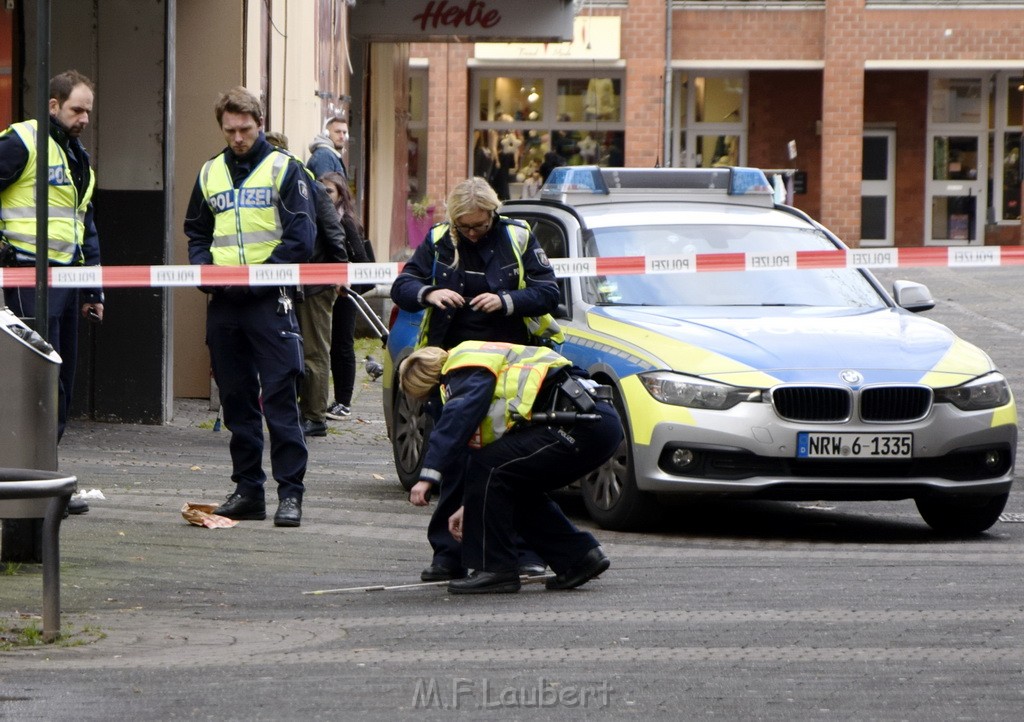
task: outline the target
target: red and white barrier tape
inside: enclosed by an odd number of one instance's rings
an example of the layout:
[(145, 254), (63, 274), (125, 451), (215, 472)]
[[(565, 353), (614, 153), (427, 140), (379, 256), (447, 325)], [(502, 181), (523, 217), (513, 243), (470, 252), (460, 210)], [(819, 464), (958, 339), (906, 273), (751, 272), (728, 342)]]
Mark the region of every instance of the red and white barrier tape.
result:
[[(797, 270), (854, 267), (868, 268), (931, 267), (940, 266), (953, 268), (990, 267), (1024, 265), (1024, 247), (1009, 246), (955, 247), (860, 248), (843, 251), (785, 251), (766, 253), (740, 253), (550, 259), (557, 277), (568, 277), (760, 270)], [(246, 266), (220, 266), (206, 265), (50, 267), (49, 285), (56, 287), (106, 288), (204, 286), (272, 286), (312, 284), (390, 284), (402, 270), (402, 263), (370, 263), (366, 264), (270, 264)], [(35, 285), (35, 269), (31, 267), (0, 268), (0, 287), (29, 287)]]

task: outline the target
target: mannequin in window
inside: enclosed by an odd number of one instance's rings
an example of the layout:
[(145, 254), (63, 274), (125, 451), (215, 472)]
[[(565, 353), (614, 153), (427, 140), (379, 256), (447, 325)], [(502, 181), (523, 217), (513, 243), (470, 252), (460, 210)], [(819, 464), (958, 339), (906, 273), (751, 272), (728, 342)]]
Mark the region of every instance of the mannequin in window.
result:
[(598, 163), (598, 150), (599, 146), (597, 142), (587, 133), (578, 141), (577, 146), (581, 160), (583, 165), (592, 165)]
[(501, 138), (499, 142), (499, 167), (504, 179), (506, 196), (502, 197), (500, 188), (495, 185), (495, 190), (499, 192), (499, 197), (504, 200), (508, 200), (508, 183), (511, 175), (515, 174), (520, 162), (520, 148), (524, 144), (517, 131), (508, 130)]
[(618, 99), (616, 95), (613, 79), (609, 78), (594, 78), (589, 80), (584, 99), (584, 111), (586, 120), (602, 119), (607, 120), (618, 120)]

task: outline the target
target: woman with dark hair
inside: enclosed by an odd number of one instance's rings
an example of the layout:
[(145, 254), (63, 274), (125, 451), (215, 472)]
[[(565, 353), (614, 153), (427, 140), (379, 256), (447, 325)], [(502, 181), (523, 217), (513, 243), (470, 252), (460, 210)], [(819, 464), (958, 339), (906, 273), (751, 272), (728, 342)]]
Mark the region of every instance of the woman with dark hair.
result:
[[(339, 420), (349, 416), (356, 372), (354, 341), (356, 310), (351, 300), (347, 298), (345, 289), (340, 289), (333, 310), (330, 362), (334, 391), (334, 400), (325, 412), (328, 419)], [(372, 248), (365, 238), (365, 232), (346, 180), (340, 173), (329, 172), (318, 179), (326, 188), (339, 214), (348, 246), (349, 261), (357, 263), (374, 262)]]

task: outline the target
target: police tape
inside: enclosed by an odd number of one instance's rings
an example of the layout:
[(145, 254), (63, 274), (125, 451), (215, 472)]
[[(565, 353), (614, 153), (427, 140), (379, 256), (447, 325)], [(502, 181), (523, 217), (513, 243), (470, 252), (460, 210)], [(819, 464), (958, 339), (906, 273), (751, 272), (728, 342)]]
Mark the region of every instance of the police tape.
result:
[[(703, 272), (805, 270), (809, 269), (927, 267), (972, 268), (1024, 265), (1024, 247), (996, 246), (971, 247), (952, 246), (946, 247), (870, 248), (829, 251), (781, 251), (758, 253), (729, 253), (633, 256), (594, 258), (551, 258), (551, 265), (558, 278)], [(241, 266), (186, 265), (55, 267), (49, 269), (49, 285), (54, 287), (117, 288), (224, 286), (282, 286), (316, 284), (391, 284), (402, 270), (402, 262), (356, 264), (268, 264)], [(31, 267), (0, 268), (0, 287), (29, 287), (35, 285), (35, 269)]]

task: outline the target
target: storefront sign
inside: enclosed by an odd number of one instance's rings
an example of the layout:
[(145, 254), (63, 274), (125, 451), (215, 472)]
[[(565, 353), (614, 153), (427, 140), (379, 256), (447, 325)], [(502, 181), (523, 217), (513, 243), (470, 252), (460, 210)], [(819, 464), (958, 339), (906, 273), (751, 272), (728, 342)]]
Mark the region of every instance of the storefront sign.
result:
[(572, 39), (574, 11), (572, 0), (359, 0), (349, 11), (349, 28), (352, 36), (366, 40), (408, 42), (463, 40), (476, 41), (559, 41)]
[(571, 42), (549, 43), (476, 43), (474, 57), (479, 60), (620, 60), (620, 39), (621, 17), (607, 17), (577, 16), (574, 22), (574, 34)]

